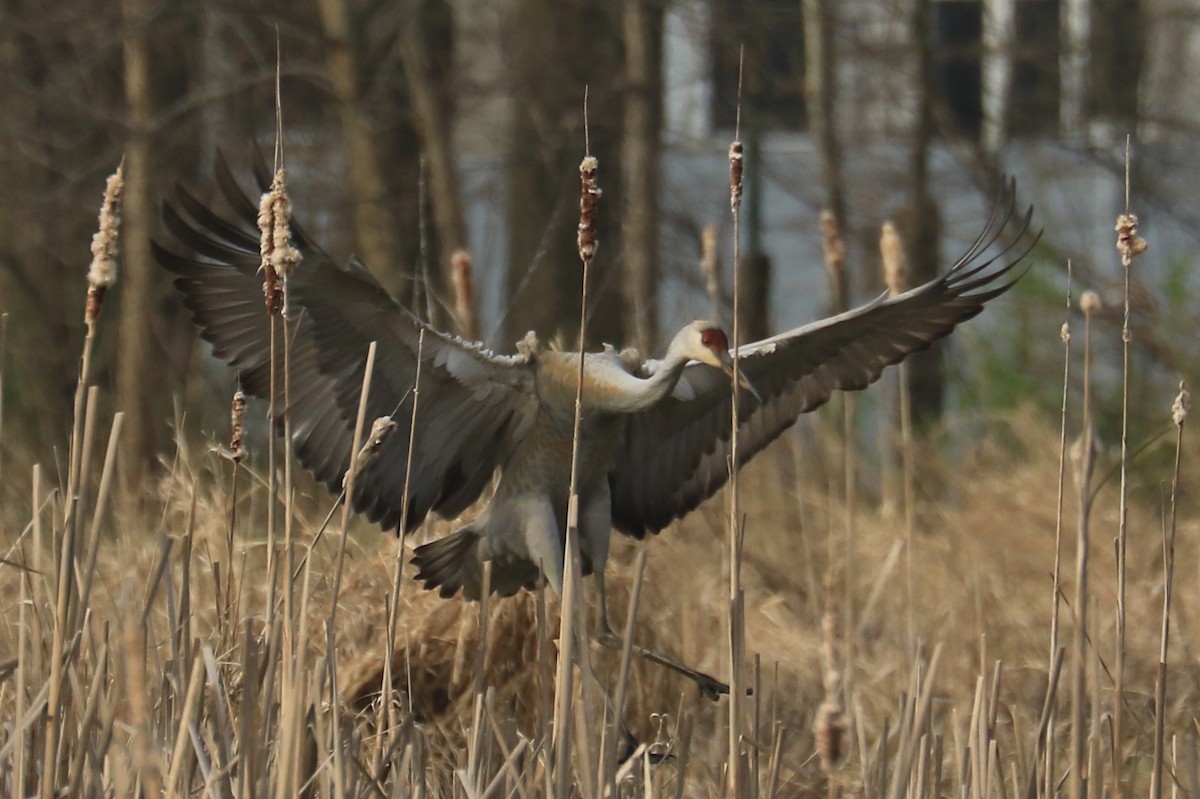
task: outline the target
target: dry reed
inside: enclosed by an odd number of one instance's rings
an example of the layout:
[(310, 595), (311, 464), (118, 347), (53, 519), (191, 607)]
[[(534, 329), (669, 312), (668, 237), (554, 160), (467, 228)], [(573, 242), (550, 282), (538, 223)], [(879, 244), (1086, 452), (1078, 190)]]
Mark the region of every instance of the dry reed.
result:
[(743, 525), (740, 506), (739, 454), (741, 347), (739, 274), (741, 270), (741, 211), (745, 165), (744, 149), (740, 136), (745, 47), (739, 53), (737, 113), (734, 139), (728, 149), (730, 197), (730, 206), (733, 220), (732, 343), (731, 408), (729, 453), (729, 476), (728, 563), (729, 571), (728, 640), (729, 693), (728, 724), (729, 743), (726, 766), (728, 771), (728, 792), (736, 799), (741, 799), (746, 788), (743, 737), (745, 714), (742, 707), (745, 688), (743, 666), (745, 655), (744, 624), (744, 599), (741, 584)]

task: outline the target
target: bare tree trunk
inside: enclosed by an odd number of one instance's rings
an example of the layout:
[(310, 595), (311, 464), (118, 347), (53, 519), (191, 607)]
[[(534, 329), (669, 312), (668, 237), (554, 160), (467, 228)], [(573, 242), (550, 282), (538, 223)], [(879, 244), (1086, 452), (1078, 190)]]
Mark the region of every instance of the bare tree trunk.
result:
[[(998, 153), (1006, 140), (1008, 131), (1008, 113), (1014, 71), (1015, 17), (1015, 0), (985, 0), (982, 11), (982, 102), (983, 117), (982, 141), (985, 152), (992, 157)], [(1063, 108), (1064, 118), (1067, 112), (1065, 103)]]
[(622, 158), (624, 201), (621, 206), (624, 278), (621, 282), (624, 298), (625, 330), (632, 344), (646, 353), (659, 344), (657, 294), (658, 272), (658, 201), (661, 74), (662, 3), (655, 0), (624, 0), (622, 17), (625, 48), (625, 74), (626, 82)]
[(622, 115), (619, 102), (623, 93), (614, 91), (611, 75), (622, 68), (613, 9), (600, 0), (565, 3), (555, 0), (513, 0), (507, 23), (513, 94), (520, 99), (515, 105), (509, 144), (508, 259), (508, 303), (503, 321), (506, 341), (515, 341), (532, 328), (545, 340), (559, 332), (566, 335), (569, 346), (575, 346), (581, 279), (576, 242), (579, 201), (579, 164), (584, 153), (583, 102), (584, 86), (589, 86), (590, 151), (599, 159), (599, 184), (603, 191), (599, 212), (599, 250), (590, 272), (589, 345), (602, 341), (616, 343), (624, 340), (616, 257), (621, 252), (619, 228), (621, 201), (620, 132)]
[(831, 0), (802, 0), (806, 61), (805, 79), (806, 107), (809, 123), (820, 156), (824, 189), (823, 206), (833, 214), (839, 225), (846, 225), (845, 195), (841, 145), (835, 113), (837, 94), (836, 57), (834, 46), (835, 5)]
[(382, 159), (373, 137), (367, 109), (362, 104), (357, 62), (352, 44), (350, 16), (345, 0), (318, 0), (322, 27), (326, 39), (328, 76), (339, 107), (350, 174), (350, 192), (357, 250), (374, 273), (394, 296), (402, 296), (403, 277), (409, 271), (400, 263), (395, 221), (387, 203)]
[[(31, 101), (17, 80), (0, 80), (0, 108), (4, 109), (4, 122), (0, 126), (0, 185), (7, 187), (0, 201), (0, 312), (10, 313), (9, 332), (20, 331), (20, 336), (10, 336), (10, 341), (23, 340), (26, 346), (9, 346), (6, 358), (10, 386), (21, 386), (20, 392), (10, 391), (6, 411), (9, 418), (24, 418), (22, 425), (9, 425), (4, 432), (4, 441), (15, 453), (25, 443), (31, 452), (43, 448), (42, 444), (62, 445), (62, 420), (69, 418), (71, 390), (79, 350), (61, 346), (64, 341), (77, 341), (80, 327), (79, 304), (82, 295), (62, 290), (72, 279), (70, 270), (58, 258), (47, 258), (49, 239), (63, 235), (57, 225), (46, 225), (46, 219), (58, 219), (59, 202), (47, 188), (48, 171), (27, 155), (33, 150), (24, 137), (38, 136), (44, 124), (38, 104)], [(0, 75), (13, 76), (34, 74), (36, 61), (42, 55), (14, 36), (0, 35)], [(21, 29), (10, 21), (30, 12), (25, 3), (9, 3), (0, 8), (0, 32)], [(75, 271), (76, 285), (83, 289), (82, 271)]]
[(766, 339), (770, 334), (770, 282), (771, 264), (770, 257), (762, 251), (752, 251), (742, 256), (740, 268), (738, 289), (740, 295), (738, 304), (740, 313), (739, 330), (742, 343)]
[(453, 285), (452, 258), (456, 252), (468, 248), (467, 233), (458, 173), (452, 150), (453, 135), (451, 115), (447, 112), (444, 91), (432, 71), (430, 55), (419, 10), (420, 2), (411, 3), (412, 17), (402, 24), (400, 52), (413, 109), (414, 122), (426, 161), (427, 184), (432, 207), (441, 275), (440, 286)]
[(152, 460), (154, 449), (155, 414), (153, 404), (154, 347), (157, 310), (156, 283), (148, 245), (152, 216), (150, 189), (152, 103), (146, 25), (150, 17), (150, 0), (122, 0), (122, 12), (125, 31), (123, 77), (130, 131), (125, 153), (126, 177), (123, 207), (121, 305), (117, 367), (117, 406), (127, 414), (123, 431), (126, 487), (134, 487)]
[[(929, 154), (934, 134), (932, 82), (933, 58), (932, 39), (930, 35), (932, 0), (917, 0), (914, 9), (913, 26), (918, 74), (913, 88), (918, 93), (917, 118), (913, 135), (910, 162), (910, 199), (907, 222), (908, 262), (912, 271), (912, 285), (919, 285), (936, 277), (939, 271), (940, 215), (936, 200), (929, 190)], [(944, 401), (944, 385), (942, 344), (938, 342), (928, 351), (915, 353), (908, 361), (913, 418), (918, 427), (927, 427), (941, 417)]]
[(1087, 109), (1091, 52), (1092, 3), (1087, 0), (1068, 0), (1061, 4), (1060, 13), (1061, 24), (1066, 44), (1066, 52), (1061, 62), (1061, 76), (1060, 131), (1064, 136), (1077, 138), (1083, 135)]

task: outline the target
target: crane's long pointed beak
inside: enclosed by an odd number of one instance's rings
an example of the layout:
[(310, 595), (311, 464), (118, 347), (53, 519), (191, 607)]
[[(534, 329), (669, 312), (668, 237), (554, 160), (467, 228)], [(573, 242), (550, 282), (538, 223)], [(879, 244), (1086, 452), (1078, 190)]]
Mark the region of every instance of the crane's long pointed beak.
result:
[[(737, 376), (739, 385), (756, 399), (760, 405), (765, 403), (762, 396), (750, 382), (743, 371), (739, 369)], [(734, 375), (733, 362), (729, 355), (722, 359), (721, 368), (731, 379)]]

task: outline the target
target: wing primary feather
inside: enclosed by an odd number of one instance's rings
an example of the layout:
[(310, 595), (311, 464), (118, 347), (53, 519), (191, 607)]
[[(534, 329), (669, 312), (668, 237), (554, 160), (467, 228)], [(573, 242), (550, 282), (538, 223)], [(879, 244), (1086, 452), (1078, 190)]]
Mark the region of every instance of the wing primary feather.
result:
[[(1016, 202), (1015, 181), (1004, 180), (985, 225), (962, 256), (941, 276), (894, 297), (885, 293), (861, 307), (742, 347), (741, 352), (748, 376), (764, 396), (765, 404), (743, 404), (749, 410), (740, 421), (739, 444), (748, 456), (759, 451), (805, 413), (825, 403), (835, 390), (858, 390), (876, 381), (887, 367), (947, 336), (957, 325), (981, 313), (986, 303), (1010, 289), (1031, 267), (1023, 264), (1040, 240), (1040, 231), (1031, 236), (1032, 208), (1022, 210)], [(637, 537), (656, 531), (698, 505), (727, 480), (729, 392), (727, 380), (715, 378), (713, 370), (696, 363), (685, 368), (675, 392), (656, 407), (630, 418), (616, 466), (610, 474), (614, 526)]]

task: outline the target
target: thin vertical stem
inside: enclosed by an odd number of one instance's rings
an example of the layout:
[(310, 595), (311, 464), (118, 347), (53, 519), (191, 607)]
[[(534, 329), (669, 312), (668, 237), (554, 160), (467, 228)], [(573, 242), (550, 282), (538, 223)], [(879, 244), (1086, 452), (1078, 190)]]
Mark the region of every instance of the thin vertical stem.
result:
[(1178, 394), (1173, 407), (1173, 420), (1176, 426), (1175, 456), (1172, 477), (1168, 524), (1163, 536), (1163, 574), (1164, 586), (1159, 659), (1155, 690), (1155, 712), (1154, 757), (1152, 769), (1150, 799), (1161, 799), (1164, 756), (1167, 677), (1167, 662), (1169, 643), (1177, 512), (1183, 428), (1188, 411), (1189, 397), (1185, 383), (1181, 381)]
[(729, 709), (728, 780), (730, 794), (739, 799), (743, 794), (741, 739), (742, 726), (742, 660), (744, 643), (742, 639), (742, 600), (740, 578), (741, 556), (741, 528), (738, 473), (739, 467), (739, 440), (740, 326), (741, 322), (739, 280), (741, 252), (740, 210), (743, 191), (744, 151), (740, 136), (744, 58), (744, 46), (739, 53), (737, 120), (734, 140), (729, 147), (730, 181), (730, 200), (733, 225), (733, 306), (732, 323), (733, 373), (731, 379), (731, 406), (729, 534), (729, 655), (730, 679)]
[[(418, 335), (417, 364), (412, 391), (413, 407), (409, 422), (408, 445), (406, 455), (405, 478), (402, 492), (401, 517), (399, 524), (397, 549), (391, 587), (388, 600), (387, 639), (385, 655), (385, 671), (388, 675), (381, 689), (382, 695), (386, 697), (391, 688), (390, 674), (392, 658), (396, 647), (399, 595), (402, 583), (404, 554), (403, 539), (407, 532), (411, 479), (415, 449), (420, 392), (419, 388), (422, 372), (426, 329), (422, 327)], [(388, 730), (395, 731), (396, 724), (394, 703), (388, 701)], [(481, 605), (487, 605), (487, 591), (481, 595)], [(339, 562), (344, 553), (344, 547), (339, 553)], [(485, 564), (485, 577), (490, 566)], [(365, 410), (365, 397), (364, 393), (364, 414)]]
[[(1068, 403), (1070, 391), (1071, 338), (1070, 329), (1070, 320), (1072, 297), (1072, 262), (1067, 260), (1066, 319), (1063, 323), (1060, 335), (1064, 349), (1064, 360), (1062, 394), (1060, 417), (1060, 440), (1058, 482), (1056, 500), (1055, 539), (1055, 551), (1052, 584), (1052, 611), (1049, 656), (1049, 662), (1053, 663), (1060, 652), (1059, 633), (1061, 598), (1062, 554), (1067, 443)], [(1052, 773), (1055, 759), (1054, 747), (1045, 747), (1046, 771)], [(1038, 765), (1035, 757), (1030, 765), (1030, 772), (1036, 774)], [(1054, 726), (1054, 709), (1050, 708), (1049, 728)]]
[(596, 223), (600, 193), (596, 180), (598, 161), (590, 153), (587, 86), (585, 88), (583, 112), (584, 116), (585, 156), (580, 165), (581, 193), (577, 243), (582, 267), (579, 326), (579, 356), (574, 411), (568, 503), (567, 533), (565, 542), (562, 601), (560, 609), (560, 659), (556, 689), (555, 717), (553, 727), (553, 748), (555, 760), (555, 795), (565, 797), (568, 789), (570, 742), (570, 723), (572, 663), (576, 655), (581, 659), (586, 656), (586, 649), (575, 644), (576, 629), (575, 618), (579, 587), (574, 574), (578, 562), (579, 529), (578, 473), (586, 358), (585, 349), (590, 265), (597, 247)]

